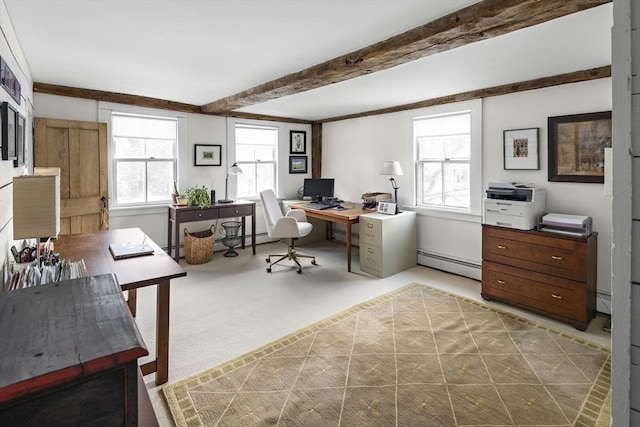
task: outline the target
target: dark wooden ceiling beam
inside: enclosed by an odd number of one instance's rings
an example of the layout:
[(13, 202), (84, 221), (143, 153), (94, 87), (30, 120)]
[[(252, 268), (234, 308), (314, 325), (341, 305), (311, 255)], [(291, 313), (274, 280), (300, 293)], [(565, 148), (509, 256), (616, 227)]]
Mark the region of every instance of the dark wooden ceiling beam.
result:
[(397, 66), (424, 57), (504, 34), (607, 3), (612, 0), (485, 0), (388, 39), (325, 62), (285, 76), (202, 106), (202, 111), (206, 113), (223, 114), (233, 110), (285, 96), (303, 92)]
[(524, 81), (475, 90), (421, 101), (409, 104), (400, 105), (391, 107), (348, 115), (338, 116), (321, 120), (324, 123), (369, 116), (391, 113), (428, 107), (432, 106), (464, 101), (475, 99), (505, 95), (518, 92), (574, 83), (602, 78), (611, 77), (611, 66), (604, 66), (602, 67)]
[(150, 108), (165, 109), (181, 112), (194, 113), (200, 113), (200, 108), (194, 105), (147, 97), (121, 93), (117, 93), (98, 90), (87, 89), (65, 86), (34, 82), (33, 89), (35, 93), (43, 93), (71, 97), (118, 103)]

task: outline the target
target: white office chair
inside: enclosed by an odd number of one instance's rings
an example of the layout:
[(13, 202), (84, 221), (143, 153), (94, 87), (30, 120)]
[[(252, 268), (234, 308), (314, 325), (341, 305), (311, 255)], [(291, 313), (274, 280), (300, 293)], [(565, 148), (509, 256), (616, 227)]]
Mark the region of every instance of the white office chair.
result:
[[(315, 256), (299, 254), (294, 250), (294, 243), (295, 239), (308, 235), (312, 230), (313, 226), (307, 220), (306, 214), (303, 210), (297, 209), (293, 209), (283, 215), (276, 197), (273, 191), (269, 189), (261, 192), (260, 196), (263, 208), (268, 237), (275, 238), (287, 239), (288, 248), (287, 253), (270, 255), (265, 259), (270, 265), (266, 268), (267, 272), (271, 272), (272, 266), (285, 259), (292, 260), (297, 266), (298, 275), (302, 273), (302, 267), (297, 258), (311, 258), (311, 264), (316, 265)], [(271, 263), (271, 257), (279, 257), (275, 262)]]

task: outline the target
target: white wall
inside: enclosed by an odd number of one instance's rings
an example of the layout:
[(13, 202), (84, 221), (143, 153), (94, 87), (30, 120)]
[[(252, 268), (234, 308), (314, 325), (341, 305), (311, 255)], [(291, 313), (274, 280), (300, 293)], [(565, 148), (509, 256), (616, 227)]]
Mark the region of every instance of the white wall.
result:
[[(31, 126), (33, 114), (33, 94), (32, 89), (33, 83), (29, 68), (17, 39), (15, 32), (8, 17), (4, 2), (0, 1), (0, 55), (21, 84), (21, 100), (19, 104), (7, 93), (5, 89), (0, 87), (0, 103), (7, 102), (23, 116), (26, 117), (26, 165), (32, 165), (32, 152), (31, 145), (32, 137)], [(3, 268), (0, 274), (0, 281), (6, 280), (3, 274), (10, 261), (10, 249), (12, 245), (21, 243), (13, 241), (12, 204), (12, 177), (24, 174), (28, 170), (28, 166), (14, 167), (13, 160), (4, 161), (0, 160), (0, 264)]]
[[(179, 176), (186, 178), (179, 182), (180, 189), (203, 185), (216, 191), (216, 199), (224, 198), (226, 173), (230, 166), (227, 157), (227, 119), (219, 116), (192, 114), (182, 114), (187, 116), (187, 148), (178, 150), (182, 155), (179, 159)], [(311, 177), (311, 125), (281, 123), (280, 152), (279, 159), (286, 170), (284, 174), (284, 193), (279, 196), (286, 198), (295, 198), (296, 190), (302, 185), (304, 177)], [(35, 117), (54, 118), (87, 121), (98, 121), (98, 113), (99, 103), (96, 101), (37, 93), (34, 95), (35, 109)], [(139, 227), (156, 242), (162, 246), (166, 246), (167, 238), (167, 208), (129, 210), (110, 210), (110, 229)], [(288, 174), (289, 130), (300, 130), (307, 131), (307, 152), (309, 163), (309, 174)], [(222, 145), (222, 166), (194, 167), (194, 144), (207, 144)], [(257, 205), (256, 231), (259, 235), (266, 233), (261, 208)], [(210, 223), (188, 223), (187, 228), (189, 232), (209, 229)]]
[[(483, 192), (489, 181), (498, 181), (534, 183), (545, 188), (547, 195), (546, 209), (550, 212), (587, 215), (593, 218), (594, 231), (598, 231), (598, 291), (610, 296), (611, 199), (604, 195), (603, 184), (547, 182), (547, 117), (612, 110), (611, 78), (592, 81), (554, 87), (483, 99)], [(379, 168), (384, 160), (400, 160), (405, 175), (396, 178), (399, 186), (399, 202), (406, 206), (413, 203), (415, 191), (411, 118), (425, 113), (426, 109), (412, 111), (326, 123), (323, 127), (323, 176), (336, 178), (336, 194), (346, 200), (360, 200), (361, 194), (368, 191), (392, 192), (388, 177), (379, 175)], [(418, 214), (418, 240), (419, 258), (421, 263), (479, 279), (481, 275), (481, 218), (448, 218)], [(540, 127), (540, 171), (503, 170), (503, 131), (507, 130)], [(608, 313), (607, 301), (599, 300), (599, 309)]]

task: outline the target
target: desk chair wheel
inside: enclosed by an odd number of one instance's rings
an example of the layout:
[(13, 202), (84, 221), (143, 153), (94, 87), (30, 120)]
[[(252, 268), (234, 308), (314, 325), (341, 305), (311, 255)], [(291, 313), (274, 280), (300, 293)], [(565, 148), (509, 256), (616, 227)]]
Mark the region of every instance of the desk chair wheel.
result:
[(265, 270), (269, 273), (271, 273), (272, 269), (269, 267)]
[(312, 265), (317, 265), (316, 261), (315, 260), (314, 258), (311, 262)]
[(301, 269), (297, 269), (297, 273), (300, 274), (302, 273), (302, 270)]
[(272, 262), (270, 260), (270, 258), (266, 258), (266, 262), (268, 263)]

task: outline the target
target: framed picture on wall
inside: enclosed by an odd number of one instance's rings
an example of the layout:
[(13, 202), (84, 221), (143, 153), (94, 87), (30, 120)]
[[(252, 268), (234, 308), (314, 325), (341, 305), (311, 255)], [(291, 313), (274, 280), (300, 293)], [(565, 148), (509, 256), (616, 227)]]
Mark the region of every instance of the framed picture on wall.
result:
[(548, 117), (548, 134), (549, 158), (548, 181), (598, 183), (604, 183), (604, 149), (612, 145), (612, 130), (611, 111), (552, 117)]
[(503, 132), (504, 152), (504, 170), (519, 169), (539, 169), (539, 128), (530, 128), (528, 129), (506, 130)]
[(307, 156), (289, 156), (289, 174), (302, 173), (307, 173), (308, 168), (307, 165)]
[(7, 102), (3, 102), (1, 111), (2, 121), (2, 160), (16, 160), (17, 130), (17, 111)]
[(290, 130), (290, 154), (306, 154), (306, 131), (298, 131)]
[(25, 161), (25, 154), (26, 122), (26, 118), (19, 114), (18, 115), (17, 125), (16, 144), (16, 158), (14, 161), (14, 167), (18, 167), (24, 165)]
[(222, 146), (220, 145), (194, 144), (194, 166), (221, 166), (221, 150)]

